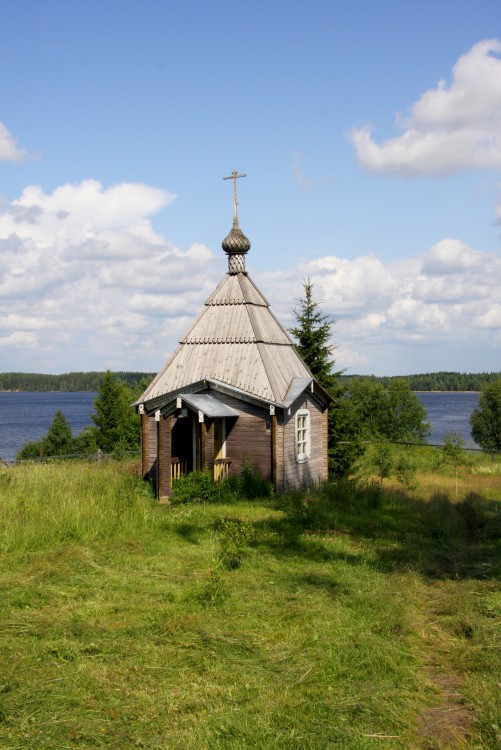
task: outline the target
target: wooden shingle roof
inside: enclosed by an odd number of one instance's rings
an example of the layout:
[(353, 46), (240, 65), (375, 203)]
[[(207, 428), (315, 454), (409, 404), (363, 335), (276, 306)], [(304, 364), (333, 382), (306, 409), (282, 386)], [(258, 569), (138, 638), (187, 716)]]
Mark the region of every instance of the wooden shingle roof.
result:
[(290, 337), (272, 313), (268, 302), (245, 272), (226, 274), (206, 302), (202, 311), (181, 339), (177, 349), (138, 401), (145, 404), (201, 380), (208, 379), (217, 381), (274, 404), (283, 405), (293, 380), (299, 378), (311, 383), (312, 375), (298, 354)]

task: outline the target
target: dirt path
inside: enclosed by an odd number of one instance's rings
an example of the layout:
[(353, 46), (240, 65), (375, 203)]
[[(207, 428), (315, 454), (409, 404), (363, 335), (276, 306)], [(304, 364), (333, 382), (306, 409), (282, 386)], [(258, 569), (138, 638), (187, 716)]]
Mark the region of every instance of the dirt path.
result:
[(425, 604), (423, 611), (422, 632), (427, 678), (431, 689), (436, 695), (436, 702), (423, 711), (417, 723), (417, 744), (414, 750), (462, 750), (469, 747), (470, 730), (474, 721), (473, 707), (463, 695), (464, 677), (464, 665), (461, 658), (472, 646), (473, 629), (468, 619), (467, 604), (469, 595), (466, 571), (471, 561), (471, 541), (465, 529), (449, 561), (439, 572), (436, 579), (423, 584), (422, 600)]

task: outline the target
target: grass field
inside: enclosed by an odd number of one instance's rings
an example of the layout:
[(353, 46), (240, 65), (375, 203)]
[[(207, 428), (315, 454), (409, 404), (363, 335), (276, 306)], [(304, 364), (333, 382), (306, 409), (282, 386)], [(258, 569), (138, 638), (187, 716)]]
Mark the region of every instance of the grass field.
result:
[(451, 468), (437, 466), (432, 457), (412, 454), (416, 479), (411, 490), (393, 479), (384, 479), (382, 492), (373, 482), (341, 483), (277, 499), (157, 506), (130, 464), (26, 465), (0, 471), (0, 749), (49, 750), (58, 748), (261, 749), (341, 748), (345, 750), (495, 748), (501, 746), (500, 679), (501, 463), (476, 455), (473, 467), (459, 469), (458, 498)]

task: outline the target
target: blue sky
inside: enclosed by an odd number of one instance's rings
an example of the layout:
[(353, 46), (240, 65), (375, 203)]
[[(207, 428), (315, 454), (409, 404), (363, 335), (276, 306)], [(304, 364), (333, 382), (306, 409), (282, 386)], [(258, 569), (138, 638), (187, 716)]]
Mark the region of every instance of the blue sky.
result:
[(400, 374), (441, 370), (501, 370), (501, 41), (501, 9), (498, 1), (386, 2), (183, 2), (89, 0), (85, 3), (17, 0), (0, 8), (0, 369), (48, 372), (112, 368), (158, 370), (227, 267), (220, 243), (232, 224), (232, 184), (221, 179), (235, 168), (248, 174), (239, 183), (239, 222), (252, 243), (246, 266), (285, 326), (292, 325), (291, 311), (307, 276), (314, 282), (317, 298), (336, 321), (333, 329), (337, 364), (352, 373)]

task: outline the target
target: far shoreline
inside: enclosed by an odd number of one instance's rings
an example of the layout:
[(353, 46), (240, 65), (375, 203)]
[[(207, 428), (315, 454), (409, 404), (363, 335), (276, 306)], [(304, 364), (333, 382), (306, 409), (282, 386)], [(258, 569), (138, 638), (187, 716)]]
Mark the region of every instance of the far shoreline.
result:
[(480, 394), (482, 391), (474, 390), (417, 390), (411, 392), (416, 393), (426, 393), (447, 394)]

